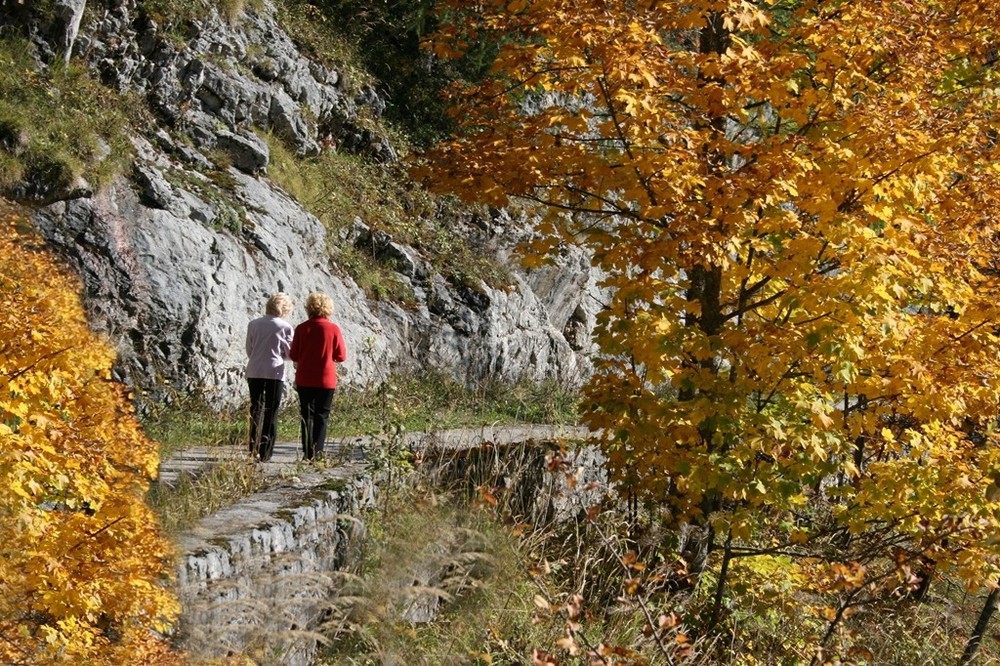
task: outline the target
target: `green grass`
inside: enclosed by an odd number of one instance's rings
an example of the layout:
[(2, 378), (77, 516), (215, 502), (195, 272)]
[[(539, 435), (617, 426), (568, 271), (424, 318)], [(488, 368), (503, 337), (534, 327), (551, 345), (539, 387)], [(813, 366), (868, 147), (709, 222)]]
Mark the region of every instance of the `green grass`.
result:
[(249, 416), (247, 408), (239, 407), (215, 411), (194, 399), (185, 398), (165, 403), (158, 403), (151, 406), (140, 418), (145, 434), (159, 444), (161, 460), (183, 449), (195, 446), (229, 446), (242, 451), (248, 436)]
[(85, 177), (91, 187), (98, 189), (105, 186), (131, 162), (132, 149), (128, 139), (130, 124), (129, 113), (139, 114), (142, 106), (94, 81), (82, 66), (73, 62), (67, 66), (55, 61), (46, 72), (37, 71), (32, 58), (32, 48), (26, 41), (15, 38), (0, 39), (0, 191), (10, 192), (17, 186), (23, 188), (22, 196), (40, 199), (73, 186), (79, 178)]
[[(527, 381), (514, 384), (485, 381), (468, 387), (442, 373), (427, 370), (419, 374), (395, 374), (380, 386), (369, 388), (344, 387), (336, 392), (327, 435), (330, 439), (381, 432), (384, 426), (397, 424), (412, 432), (523, 423), (569, 425), (577, 423), (576, 396), (574, 391), (555, 382), (532, 383)], [(179, 400), (156, 407), (141, 417), (146, 434), (159, 443), (162, 458), (189, 446), (230, 446), (240, 449), (248, 436), (248, 409), (246, 405), (215, 412), (192, 400)], [(279, 416), (278, 439), (296, 441), (299, 436), (299, 416), (293, 386), (289, 383)]]
[(467, 387), (441, 373), (428, 370), (423, 373), (393, 376), (380, 386), (372, 389), (346, 389), (336, 393), (328, 433), (333, 437), (379, 432), (384, 424), (400, 424), (405, 430), (414, 432), (521, 423), (552, 424), (575, 424), (577, 419), (575, 393), (555, 382), (510, 384), (486, 381)]

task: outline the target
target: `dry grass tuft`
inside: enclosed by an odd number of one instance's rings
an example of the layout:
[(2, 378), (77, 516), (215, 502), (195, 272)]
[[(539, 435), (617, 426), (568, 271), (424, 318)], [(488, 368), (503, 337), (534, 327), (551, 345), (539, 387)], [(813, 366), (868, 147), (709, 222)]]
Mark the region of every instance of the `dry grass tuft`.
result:
[(196, 475), (182, 474), (172, 487), (165, 484), (152, 484), (147, 500), (159, 517), (163, 529), (169, 534), (176, 534), (193, 526), (198, 520), (266, 487), (266, 481), (262, 468), (245, 456), (235, 454), (230, 458), (225, 458)]

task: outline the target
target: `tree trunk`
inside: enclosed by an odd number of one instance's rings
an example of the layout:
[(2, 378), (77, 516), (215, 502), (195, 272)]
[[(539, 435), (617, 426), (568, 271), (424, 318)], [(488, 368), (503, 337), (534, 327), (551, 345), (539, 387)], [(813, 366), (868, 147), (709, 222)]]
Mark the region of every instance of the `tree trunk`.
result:
[(714, 539), (714, 531), (710, 525), (698, 525), (691, 523), (686, 523), (681, 526), (680, 541), (678, 550), (687, 567), (685, 579), (686, 587), (692, 587), (696, 586), (707, 564), (708, 558)]
[(714, 596), (711, 615), (704, 631), (705, 635), (711, 633), (718, 623), (721, 613), (722, 602), (730, 563), (732, 559), (732, 552), (731, 548), (732, 540), (732, 530), (730, 529), (726, 539), (719, 576)]
[[(688, 312), (685, 316), (685, 326), (698, 327), (708, 337), (717, 336), (723, 327), (725, 320), (722, 314), (722, 267), (711, 263), (693, 265), (688, 268), (688, 286), (685, 296), (687, 301), (698, 303), (698, 315)], [(707, 565), (709, 556), (714, 544), (714, 530), (708, 522), (709, 515), (718, 508), (719, 500), (715, 493), (707, 493), (703, 498), (699, 523), (684, 523), (681, 527), (679, 550), (687, 568), (685, 579), (686, 586), (693, 587), (697, 585)], [(724, 26), (723, 15), (719, 12), (711, 12), (707, 17), (707, 25), (700, 31), (699, 48), (700, 53), (725, 53), (730, 43), (730, 33)], [(707, 449), (712, 450), (716, 425), (711, 417), (698, 424), (701, 437)], [(709, 169), (716, 168), (725, 161), (725, 156), (709, 152), (704, 155)], [(684, 401), (694, 399), (699, 394), (695, 387), (680, 387), (677, 400)], [(699, 362), (702, 368), (712, 373), (719, 373), (718, 359), (710, 358)], [(720, 132), (724, 130), (725, 118), (711, 118), (711, 124)]]
[(983, 637), (987, 629), (989, 622), (997, 607), (998, 592), (1000, 594), (1000, 587), (995, 587), (989, 594), (979, 616), (977, 623), (961, 657), (957, 663), (957, 666), (965, 666), (971, 663), (977, 652)]

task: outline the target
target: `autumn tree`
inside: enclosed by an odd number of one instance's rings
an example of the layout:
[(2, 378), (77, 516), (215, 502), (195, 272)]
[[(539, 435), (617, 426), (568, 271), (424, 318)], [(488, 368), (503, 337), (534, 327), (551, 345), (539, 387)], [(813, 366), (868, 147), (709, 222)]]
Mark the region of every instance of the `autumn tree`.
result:
[(89, 331), (78, 295), (79, 283), (45, 252), (24, 218), (0, 200), (0, 662), (7, 664), (158, 664), (179, 663), (162, 634), (177, 616), (178, 604), (169, 587), (168, 547), (144, 499), (158, 462), (156, 447), (142, 433), (122, 388), (110, 377), (114, 355), (108, 344)]
[(584, 395), (585, 421), (599, 434), (621, 490), (644, 500), (685, 535), (679, 545), (694, 582), (706, 565), (715, 571), (704, 625), (715, 626), (731, 568), (753, 556), (794, 563), (797, 587), (817, 599), (813, 642), (827, 647), (837, 626), (859, 603), (924, 585), (930, 570), (959, 576), (972, 588), (996, 579), (997, 494), (990, 491), (1000, 470), (995, 429), (998, 402), (997, 143), (997, 52), (1000, 5), (982, 0), (690, 0), (686, 2), (629, 0), (446, 0), (445, 10), (477, 8), (481, 23), (445, 25), (431, 43), (439, 57), (450, 57), (485, 38), (503, 43), (488, 80), (454, 85), (450, 98), (463, 132), (431, 153), (421, 171), (442, 188), (494, 206), (520, 202), (541, 216), (526, 260), (537, 263), (566, 243), (585, 245), (613, 294), (600, 316), (596, 336), (602, 354)]

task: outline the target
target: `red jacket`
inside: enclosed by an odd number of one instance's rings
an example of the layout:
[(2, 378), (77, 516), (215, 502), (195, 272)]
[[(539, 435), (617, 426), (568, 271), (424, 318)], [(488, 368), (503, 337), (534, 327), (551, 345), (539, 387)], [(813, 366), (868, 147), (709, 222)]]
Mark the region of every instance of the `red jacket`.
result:
[(295, 329), (289, 356), (296, 364), (295, 385), (302, 387), (335, 389), (337, 385), (337, 370), (336, 363), (346, 361), (346, 348), (340, 328), (324, 317), (313, 317), (298, 325)]

